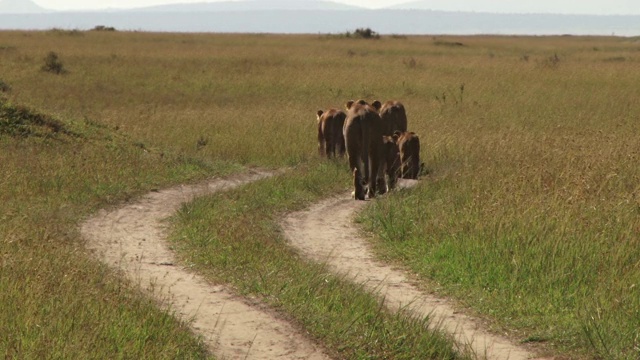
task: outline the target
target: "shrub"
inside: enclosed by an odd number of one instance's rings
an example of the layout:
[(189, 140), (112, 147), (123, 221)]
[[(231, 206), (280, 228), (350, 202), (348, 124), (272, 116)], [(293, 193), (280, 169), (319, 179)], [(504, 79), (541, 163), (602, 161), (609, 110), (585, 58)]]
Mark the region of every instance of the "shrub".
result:
[(0, 79), (0, 92), (8, 92), (12, 89), (11, 88), (7, 83)]
[(368, 39), (379, 39), (380, 35), (371, 29), (369, 28), (357, 28), (354, 33), (354, 37)]
[(45, 63), (42, 67), (43, 71), (49, 72), (57, 74), (61, 74), (66, 73), (62, 63), (59, 58), (58, 54), (52, 51), (45, 57)]
[(349, 30), (344, 33), (336, 34), (335, 35), (329, 34), (326, 36), (330, 37), (347, 38), (352, 38), (375, 39), (379, 39), (380, 35), (371, 29), (369, 28), (357, 28), (352, 34)]
[(197, 141), (197, 150), (199, 150), (205, 147), (208, 143), (208, 139), (204, 138), (206, 137), (201, 136)]
[(102, 25), (97, 25), (91, 30), (94, 31), (115, 31), (117, 30), (113, 27), (109, 27)]
[(417, 65), (417, 61), (412, 57), (409, 59), (404, 59), (403, 62), (404, 65), (409, 68), (415, 68)]
[(558, 53), (554, 53), (554, 55), (547, 58), (542, 61), (541, 64), (543, 67), (552, 68), (556, 68), (558, 67), (561, 60), (561, 58), (556, 54)]

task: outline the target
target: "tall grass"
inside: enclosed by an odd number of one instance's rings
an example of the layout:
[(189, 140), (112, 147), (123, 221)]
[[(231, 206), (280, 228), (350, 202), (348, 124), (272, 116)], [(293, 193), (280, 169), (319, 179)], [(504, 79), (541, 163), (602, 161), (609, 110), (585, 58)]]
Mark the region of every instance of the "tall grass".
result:
[[(108, 358), (113, 357), (202, 358), (206, 353), (199, 341), (193, 337), (186, 325), (173, 318), (171, 313), (159, 311), (155, 302), (138, 294), (133, 285), (124, 281), (89, 256), (83, 248), (76, 226), (83, 216), (97, 207), (115, 203), (151, 187), (194, 177), (194, 172), (172, 156), (161, 157), (142, 150), (125, 136), (113, 133), (107, 129), (83, 123), (69, 123), (11, 105), (0, 99), (0, 161), (2, 172), (0, 179), (0, 290), (0, 354), (7, 358)], [(60, 130), (55, 132), (45, 124), (58, 124)], [(13, 128), (17, 130), (13, 135), (4, 132)]]
[[(441, 293), (454, 295), (481, 314), (492, 319), (495, 328), (516, 330), (522, 341), (541, 342), (586, 358), (634, 359), (640, 356), (640, 300), (636, 289), (640, 276), (640, 251), (638, 245), (638, 194), (640, 174), (636, 165), (639, 156), (637, 88), (634, 84), (640, 75), (636, 67), (603, 61), (620, 50), (604, 53), (589, 47), (575, 49), (577, 40), (567, 39), (557, 50), (559, 60), (552, 64), (546, 59), (506, 63), (498, 55), (476, 66), (466, 82), (464, 103), (436, 101), (441, 110), (430, 123), (427, 139), (431, 144), (425, 154), (431, 173), (417, 189), (384, 199), (368, 209), (361, 219), (369, 230), (379, 234), (378, 250), (406, 264), (423, 277), (439, 284)], [(616, 45), (634, 49), (635, 45), (619, 40)], [(628, 60), (634, 64), (638, 59), (635, 55)]]
[[(126, 283), (86, 253), (76, 227), (78, 222), (99, 207), (114, 205), (140, 193), (173, 183), (240, 171), (242, 165), (298, 168), (316, 157), (315, 144), (307, 136), (313, 133), (315, 110), (344, 101), (325, 98), (321, 84), (304, 85), (299, 74), (289, 74), (291, 58), (280, 53), (291, 39), (284, 37), (265, 37), (150, 34), (105, 34), (53, 32), (2, 32), (0, 38), (3, 50), (0, 66), (8, 71), (2, 78), (11, 88), (4, 103), (10, 116), (3, 117), (2, 148), (2, 213), (2, 288), (0, 332), (12, 335), (0, 341), (0, 351), (9, 357), (114, 358), (199, 358), (208, 356), (197, 339), (190, 335), (185, 325), (155, 308), (155, 303), (139, 295), (134, 284)], [(382, 314), (372, 298), (334, 278), (335, 288), (366, 299), (352, 304), (351, 311), (372, 319), (353, 319), (353, 326), (332, 320), (323, 331), (342, 326), (352, 343), (359, 342), (350, 355), (387, 354), (403, 357), (403, 329), (423, 329), (421, 322)], [(429, 333), (415, 332), (414, 351), (455, 355), (450, 344)], [(41, 71), (44, 55), (54, 50), (64, 61), (64, 77)], [(25, 104), (32, 119), (27, 124), (16, 118), (13, 103)], [(302, 188), (317, 188), (320, 176), (302, 172)], [(326, 321), (324, 309), (299, 308), (298, 313), (310, 312), (317, 321)], [(37, 122), (43, 112), (50, 123), (71, 131), (56, 132)], [(306, 55), (300, 53), (293, 61), (299, 72), (307, 73)], [(313, 282), (313, 268), (306, 271), (308, 284)], [(300, 206), (311, 197), (291, 199)], [(300, 286), (298, 296), (303, 299), (307, 292)], [(332, 294), (325, 289), (326, 296), (348, 297), (343, 294)], [(393, 339), (384, 338), (395, 327)], [(316, 270), (322, 280), (329, 275)], [(284, 202), (277, 196), (268, 201)], [(305, 269), (304, 262), (294, 266)]]
[[(59, 121), (69, 133), (50, 134), (52, 129), (34, 125), (27, 136), (0, 133), (1, 266), (0, 333), (16, 334), (0, 344), (5, 356), (22, 357), (57, 354), (61, 357), (203, 357), (203, 350), (181, 325), (85, 253), (75, 225), (90, 212), (160, 186), (241, 171), (243, 166), (288, 167), (291, 172), (278, 185), (270, 182), (195, 202), (191, 213), (181, 212), (175, 223), (175, 238), (197, 242), (184, 256), (205, 273), (235, 285), (242, 292), (259, 294), (307, 327), (315, 337), (336, 346), (339, 342), (322, 320), (365, 314), (355, 329), (338, 322), (350, 335), (344, 339), (354, 350), (336, 348), (345, 357), (403, 357), (401, 349), (429, 352), (422, 334), (401, 334), (415, 326), (385, 313), (383, 330), (366, 294), (347, 306), (339, 299), (358, 290), (291, 254), (277, 234), (276, 216), (348, 186), (348, 174), (317, 161), (313, 134), (316, 109), (342, 105), (347, 99), (400, 99), (408, 109), (409, 129), (419, 134), (429, 175), (419, 188), (380, 199), (362, 217), (366, 227), (380, 234), (379, 251), (400, 261), (490, 319), (497, 329), (506, 329), (523, 341), (542, 342), (554, 352), (568, 352), (575, 357), (624, 359), (638, 357), (637, 245), (637, 144), (638, 44), (623, 38), (553, 37), (385, 37), (372, 41), (317, 35), (295, 36), (46, 31), (42, 32), (0, 32), (0, 67), (10, 103), (25, 105)], [(63, 77), (40, 70), (49, 51), (58, 54), (66, 71)], [(248, 239), (254, 251), (239, 255), (228, 239)], [(219, 234), (216, 223), (227, 218), (238, 233)], [(379, 336), (376, 345), (355, 338), (375, 333)], [(227, 257), (207, 259), (213, 245)], [(274, 255), (266, 261), (256, 248)], [(312, 281), (327, 278), (331, 286)], [(303, 308), (307, 302), (320, 310)]]

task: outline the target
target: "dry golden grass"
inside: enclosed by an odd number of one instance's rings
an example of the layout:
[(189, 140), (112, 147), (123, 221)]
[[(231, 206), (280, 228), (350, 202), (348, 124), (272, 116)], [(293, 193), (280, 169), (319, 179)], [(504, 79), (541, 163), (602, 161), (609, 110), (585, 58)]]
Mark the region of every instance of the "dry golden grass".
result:
[[(282, 211), (348, 186), (348, 174), (335, 173), (336, 180), (323, 179), (314, 139), (315, 111), (359, 98), (404, 101), (409, 116), (409, 129), (420, 134), (429, 175), (416, 191), (380, 200), (367, 215), (371, 228), (380, 232), (386, 252), (411, 265), (426, 278), (442, 284), (444, 292), (468, 299), (469, 305), (527, 341), (545, 341), (553, 351), (567, 351), (589, 358), (635, 358), (638, 354), (638, 255), (637, 238), (638, 180), (639, 46), (635, 39), (608, 37), (384, 37), (375, 41), (320, 35), (233, 35), (50, 31), (46, 32), (0, 32), (0, 80), (12, 89), (5, 94), (12, 103), (26, 105), (59, 119), (81, 136), (68, 135), (16, 137), (0, 134), (2, 264), (0, 304), (31, 304), (26, 312), (13, 306), (0, 306), (4, 333), (21, 334), (0, 344), (7, 356), (36, 355), (49, 350), (66, 358), (93, 354), (80, 345), (89, 336), (106, 355), (112, 342), (123, 344), (116, 352), (148, 356), (190, 351), (185, 357), (201, 357), (201, 350), (182, 327), (166, 316), (160, 331), (152, 319), (162, 318), (151, 305), (83, 254), (74, 224), (93, 209), (166, 184), (241, 170), (241, 166), (296, 167), (303, 177), (291, 182), (300, 200), (287, 198), (271, 184), (261, 191), (275, 191), (264, 203)], [(144, 337), (133, 330), (120, 334), (114, 331), (123, 323), (141, 323), (162, 346), (153, 349), (125, 346)], [(68, 73), (57, 75), (40, 71), (48, 52), (55, 51)], [(96, 311), (78, 323), (69, 324), (65, 315), (87, 301)], [(74, 340), (63, 344), (61, 334)], [(107, 314), (100, 312), (112, 307), (119, 307)]]

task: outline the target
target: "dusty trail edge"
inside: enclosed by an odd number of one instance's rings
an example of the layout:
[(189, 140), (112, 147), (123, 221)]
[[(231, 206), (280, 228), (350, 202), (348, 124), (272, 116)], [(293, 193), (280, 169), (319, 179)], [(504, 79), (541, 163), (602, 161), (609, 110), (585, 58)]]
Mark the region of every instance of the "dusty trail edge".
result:
[(254, 171), (225, 179), (214, 179), (196, 185), (181, 185), (150, 193), (135, 201), (113, 210), (102, 210), (81, 224), (80, 228), (88, 249), (105, 263), (120, 270), (162, 304), (169, 307), (180, 318), (189, 322), (194, 331), (201, 336), (211, 352), (221, 359), (329, 359), (325, 352), (288, 323), (253, 305), (247, 300), (235, 295), (223, 286), (210, 284), (174, 261), (174, 256), (166, 240), (166, 228), (162, 220), (172, 215), (184, 203), (196, 197), (229, 189), (274, 175), (267, 172)]
[[(346, 274), (358, 283), (364, 284), (365, 288), (383, 298), (386, 306), (394, 311), (402, 308), (410, 310), (418, 316), (431, 316), (431, 325), (451, 334), (460, 348), (471, 349), (479, 359), (512, 360), (536, 359), (535, 355), (523, 347), (516, 345), (504, 337), (489, 333), (482, 326), (479, 320), (455, 311), (453, 303), (445, 299), (435, 297), (420, 290), (412, 284), (404, 271), (396, 269), (376, 259), (367, 241), (362, 239), (352, 221), (355, 213), (366, 205), (366, 201), (354, 201), (346, 192), (345, 194), (324, 200), (306, 210), (289, 214), (281, 224), (288, 242), (306, 256), (316, 261), (326, 264), (337, 273)], [(417, 181), (400, 179), (399, 190), (415, 185)]]

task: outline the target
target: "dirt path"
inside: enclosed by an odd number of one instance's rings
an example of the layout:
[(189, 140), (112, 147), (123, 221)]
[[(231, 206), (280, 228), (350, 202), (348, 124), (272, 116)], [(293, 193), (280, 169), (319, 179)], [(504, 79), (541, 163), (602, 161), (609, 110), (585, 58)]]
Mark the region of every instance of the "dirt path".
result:
[(128, 276), (161, 300), (185, 320), (190, 320), (194, 331), (202, 335), (212, 353), (220, 358), (237, 359), (328, 359), (321, 349), (303, 336), (288, 323), (277, 318), (235, 295), (222, 286), (213, 286), (174, 262), (174, 257), (165, 240), (164, 226), (162, 220), (172, 215), (181, 204), (201, 195), (227, 189), (270, 176), (268, 173), (256, 172), (225, 180), (219, 179), (197, 185), (180, 186), (151, 193), (135, 202), (111, 211), (101, 211), (81, 225), (81, 230), (89, 248), (107, 264), (121, 269)]
[[(383, 297), (387, 306), (392, 309), (407, 307), (420, 316), (432, 315), (432, 323), (452, 334), (460, 346), (470, 347), (480, 357), (486, 354), (487, 359), (514, 360), (533, 359), (534, 355), (523, 348), (515, 345), (505, 338), (493, 335), (483, 330), (479, 322), (463, 314), (455, 312), (452, 304), (444, 299), (434, 297), (423, 292), (413, 286), (403, 272), (380, 262), (375, 259), (367, 242), (358, 237), (358, 233), (351, 224), (354, 213), (362, 208), (366, 202), (352, 200), (348, 193), (321, 202), (304, 211), (291, 214), (283, 221), (282, 226), (289, 242), (304, 254), (320, 262), (326, 263), (340, 273), (350, 274), (356, 282), (365, 284), (367, 288)], [(402, 181), (401, 186), (406, 187), (414, 185), (416, 181)]]
[[(146, 195), (137, 201), (111, 211), (102, 210), (80, 226), (88, 247), (104, 262), (120, 269), (129, 277), (172, 309), (185, 320), (190, 320), (194, 331), (202, 336), (212, 352), (220, 358), (239, 359), (329, 359), (322, 349), (304, 337), (292, 326), (234, 294), (223, 286), (213, 285), (174, 262), (174, 257), (165, 240), (165, 227), (162, 220), (170, 216), (184, 203), (198, 196), (228, 189), (272, 175), (261, 171), (228, 179), (216, 179), (202, 184), (178, 186)], [(352, 200), (347, 193), (321, 202), (304, 211), (291, 214), (283, 221), (283, 228), (290, 243), (309, 257), (328, 264), (338, 272), (350, 274), (354, 279), (385, 298), (385, 303), (392, 309), (408, 307), (420, 315), (431, 315), (439, 327), (453, 334), (461, 346), (470, 346), (480, 357), (485, 353), (488, 359), (522, 360), (533, 358), (533, 354), (501, 337), (490, 334), (483, 330), (478, 321), (456, 312), (449, 302), (423, 293), (411, 284), (402, 271), (381, 263), (374, 258), (366, 241), (360, 239), (351, 222), (354, 213), (367, 203)], [(401, 186), (411, 186), (414, 182), (404, 181)]]

